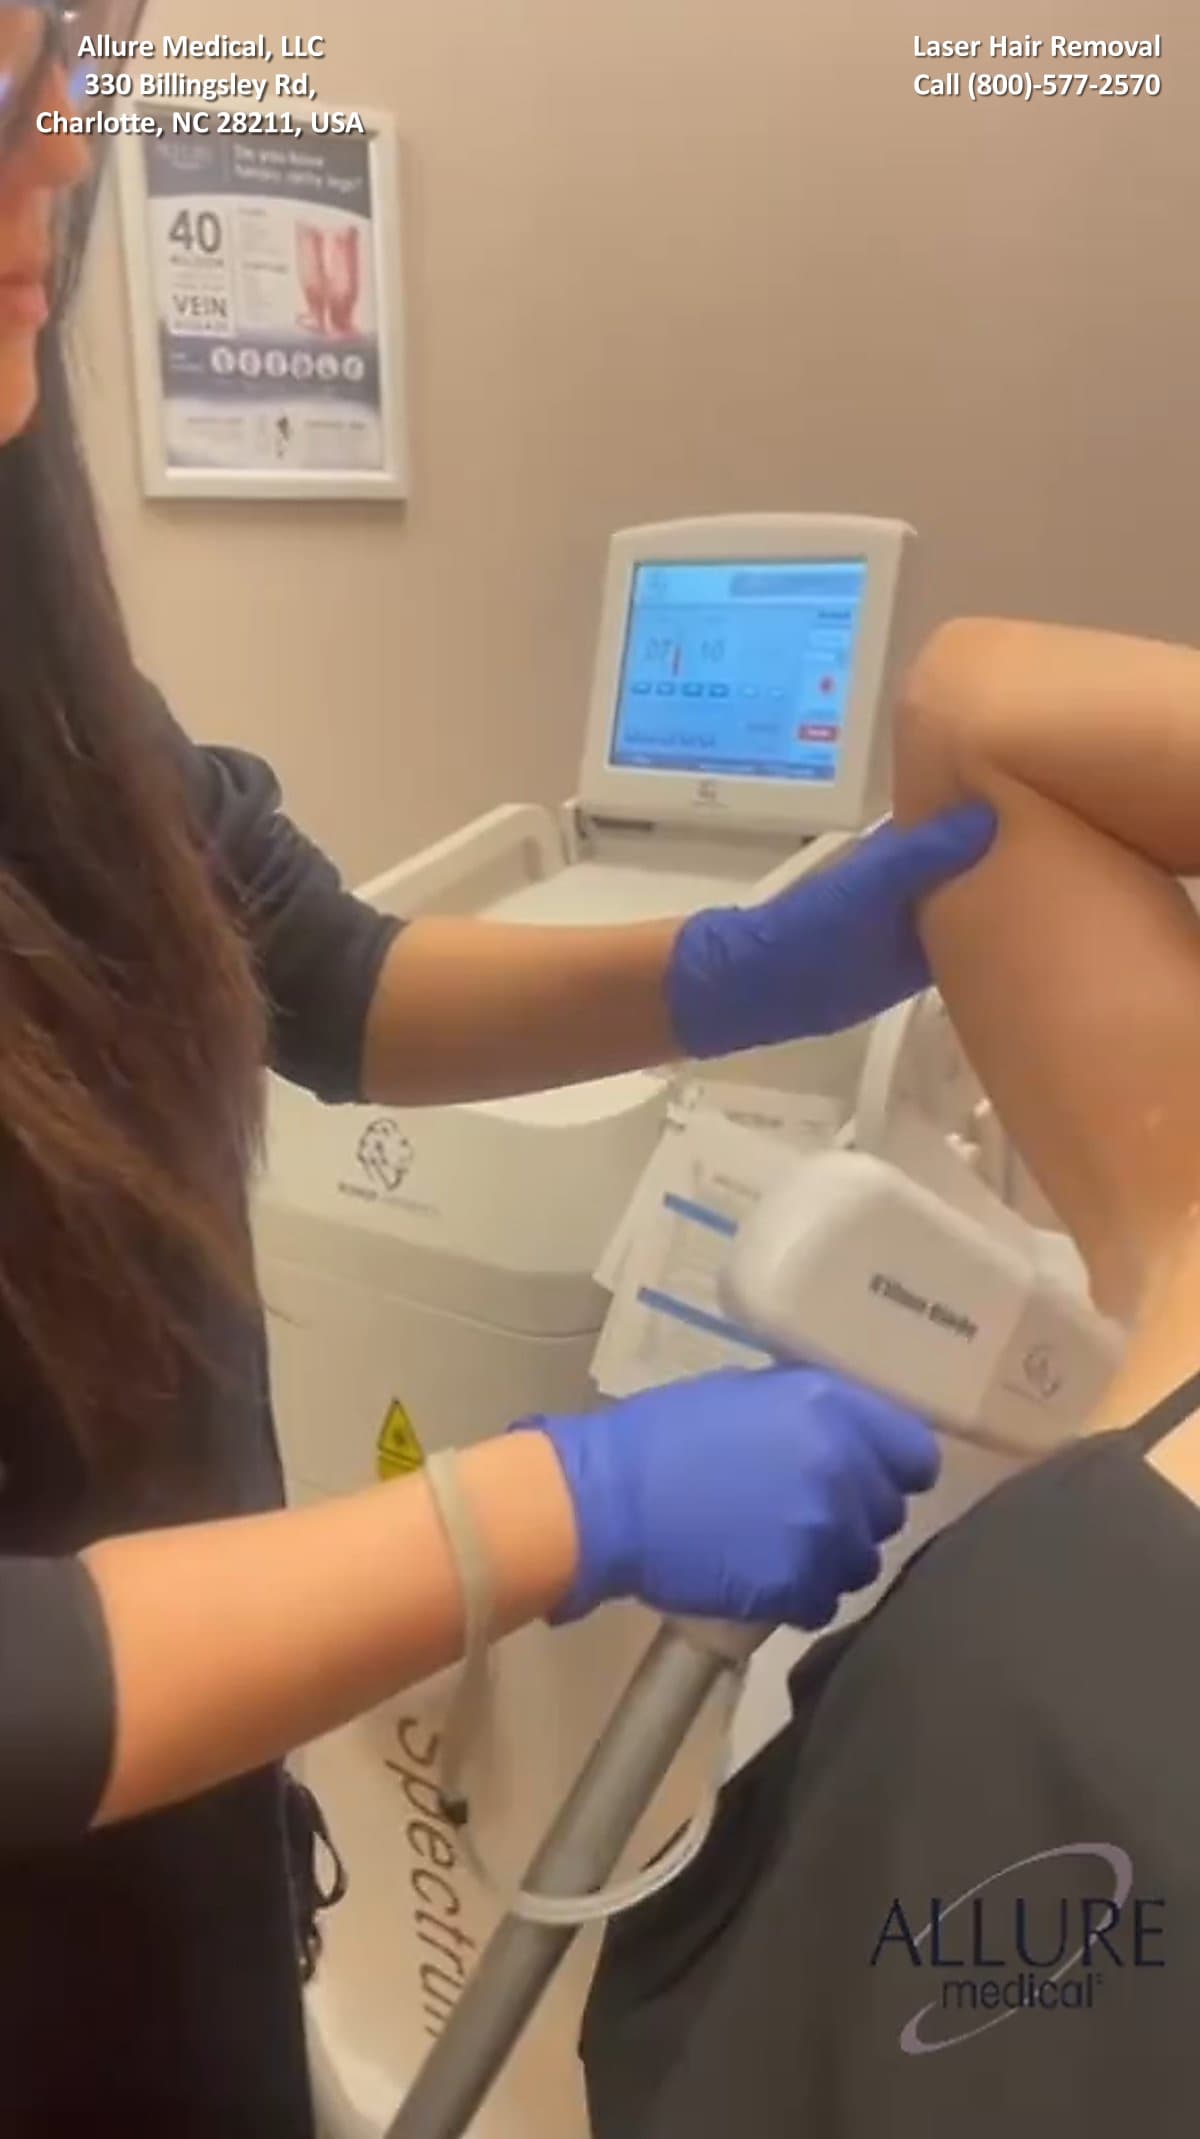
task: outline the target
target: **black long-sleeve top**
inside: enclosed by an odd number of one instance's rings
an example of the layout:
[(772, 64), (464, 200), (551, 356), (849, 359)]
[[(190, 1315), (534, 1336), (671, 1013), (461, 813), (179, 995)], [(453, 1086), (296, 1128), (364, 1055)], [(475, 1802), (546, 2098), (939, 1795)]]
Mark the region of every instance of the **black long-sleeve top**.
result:
[(1149, 1462), (1154, 1448), (1200, 1406), (1198, 1376), (1133, 1429), (1086, 1438), (1005, 1484), (914, 1558), (870, 1617), (814, 1646), (792, 1677), (793, 1720), (727, 1790), (708, 1848), (677, 1884), (610, 1928), (583, 2039), (594, 2139), (1122, 2139), (1182, 2139), (1195, 2130), (1200, 1936), (1194, 1614), (1200, 1601), (1200, 1514)]
[[(311, 2128), (300, 2012), (295, 1899), (290, 1881), (283, 1780), (276, 1770), (249, 1776), (193, 1802), (98, 1834), (89, 1832), (108, 1775), (114, 1735), (115, 1685), (103, 1614), (77, 1550), (101, 1535), (262, 1511), (282, 1503), (262, 1322), (249, 1328), (214, 1296), (210, 1334), (221, 1378), (196, 1376), (185, 1397), (187, 1439), (206, 1459), (188, 1471), (196, 1485), (165, 1477), (115, 1500), (90, 1486), (64, 1423), (36, 1390), (14, 1383), (0, 1393), (0, 2087), (0, 2125), (10, 2135), (100, 2130), (188, 2139), (309, 2139)], [(249, 924), (271, 1023), (271, 1066), (333, 1104), (359, 1098), (365, 1021), (396, 924), (351, 897), (328, 860), (281, 814), (279, 787), (269, 767), (242, 752), (193, 746), (152, 693), (148, 720), (169, 730), (198, 832)]]

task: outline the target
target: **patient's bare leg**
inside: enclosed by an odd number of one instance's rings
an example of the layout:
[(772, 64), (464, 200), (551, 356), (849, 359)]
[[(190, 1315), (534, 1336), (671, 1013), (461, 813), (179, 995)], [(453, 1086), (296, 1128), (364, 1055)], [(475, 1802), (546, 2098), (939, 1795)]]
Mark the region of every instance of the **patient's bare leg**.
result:
[(981, 621), (949, 626), (930, 643), (906, 685), (897, 725), (896, 815), (909, 823), (964, 795), (983, 795), (998, 807), (1002, 833), (986, 863), (930, 900), (923, 924), (936, 977), (972, 1060), (1040, 1185), (1088, 1260), (1098, 1301), (1109, 1311), (1130, 1316), (1200, 1207), (1200, 921), (1169, 872), (1200, 869), (1200, 653), (1086, 632)]

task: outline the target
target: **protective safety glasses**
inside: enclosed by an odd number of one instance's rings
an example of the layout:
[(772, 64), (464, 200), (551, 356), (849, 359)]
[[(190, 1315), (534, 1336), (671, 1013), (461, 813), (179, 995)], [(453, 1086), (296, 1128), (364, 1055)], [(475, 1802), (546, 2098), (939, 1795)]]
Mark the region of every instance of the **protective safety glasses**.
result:
[(49, 66), (64, 56), (66, 27), (62, 11), (56, 7), (33, 8), (0, 3), (0, 160), (18, 144), (37, 109), (38, 98)]
[(30, 6), (23, 0), (0, 0), (0, 159), (18, 141), (35, 114), (48, 69), (56, 60), (66, 68), (73, 106), (83, 115), (103, 110), (113, 99), (95, 93), (94, 86), (105, 77), (90, 58), (79, 58), (81, 40), (107, 33), (120, 38), (132, 36), (145, 9), (145, 0), (54, 0), (54, 4)]

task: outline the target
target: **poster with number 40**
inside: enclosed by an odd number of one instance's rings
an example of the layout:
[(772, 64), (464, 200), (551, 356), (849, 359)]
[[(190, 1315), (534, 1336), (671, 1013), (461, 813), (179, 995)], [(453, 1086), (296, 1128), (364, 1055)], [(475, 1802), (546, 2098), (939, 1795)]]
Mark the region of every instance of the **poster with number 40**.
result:
[(398, 158), (390, 120), (364, 114), (365, 135), (191, 134), (173, 129), (171, 112), (187, 108), (156, 103), (137, 107), (161, 123), (161, 132), (132, 134), (121, 141), (121, 194), (145, 490), (148, 497), (402, 499), (407, 495)]

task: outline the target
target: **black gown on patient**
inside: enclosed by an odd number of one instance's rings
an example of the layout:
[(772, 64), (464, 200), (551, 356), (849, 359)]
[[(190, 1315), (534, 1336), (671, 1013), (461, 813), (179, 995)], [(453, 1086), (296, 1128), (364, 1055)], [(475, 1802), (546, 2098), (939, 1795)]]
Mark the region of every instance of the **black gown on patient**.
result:
[(918, 1556), (867, 1621), (816, 1646), (793, 1676), (793, 1722), (728, 1789), (711, 1846), (683, 1881), (611, 1929), (586, 2018), (583, 2047), (595, 2139), (1100, 2139), (1182, 2139), (1195, 2130), (1200, 2086), (1200, 1511), (1144, 1462), (1147, 1449), (1200, 1402), (1195, 1382), (1129, 1433), (1089, 1439), (1002, 1488)]

